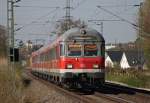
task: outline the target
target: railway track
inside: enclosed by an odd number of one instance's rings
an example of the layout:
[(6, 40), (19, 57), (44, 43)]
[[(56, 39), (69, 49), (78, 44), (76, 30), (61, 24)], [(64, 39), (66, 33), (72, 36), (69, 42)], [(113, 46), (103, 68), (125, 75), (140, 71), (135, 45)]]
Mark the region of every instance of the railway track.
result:
[(26, 72), (28, 76), (29, 76), (33, 79), (37, 80), (44, 84), (49, 88), (53, 88), (54, 89), (60, 93), (68, 97), (68, 98), (72, 98), (74, 100), (78, 100), (79, 102), (80, 103), (93, 103), (92, 100), (89, 99), (84, 97), (85, 96), (77, 95), (77, 94), (64, 89), (59, 86), (55, 84), (53, 84), (49, 82), (44, 80), (32, 75), (30, 72)]
[(116, 103), (135, 103), (135, 102), (128, 100), (115, 96), (105, 94), (105, 95), (101, 93), (97, 92), (95, 92), (95, 95), (101, 97), (108, 99), (115, 102)]
[(132, 87), (124, 86), (122, 85), (109, 82), (105, 82), (105, 85), (106, 83), (107, 87), (110, 86), (108, 87), (114, 88), (114, 87), (118, 89), (122, 89), (128, 91), (129, 91), (129, 90), (133, 92), (142, 93), (146, 95), (149, 95), (150, 93), (150, 91), (141, 89), (137, 89)]
[[(148, 99), (149, 101), (150, 99), (148, 93), (146, 96), (143, 94), (141, 94), (137, 92), (135, 94), (135, 92), (124, 89), (124, 90), (118, 87), (114, 88), (116, 87), (106, 84), (108, 85), (103, 86), (97, 90), (92, 94), (80, 93), (80, 91), (72, 90), (67, 90), (55, 84), (53, 84), (49, 82), (34, 76), (28, 71), (27, 74), (34, 79), (35, 79), (41, 82), (47, 86), (47, 87), (55, 89), (55, 90), (64, 95), (74, 100), (78, 100), (80, 102), (78, 103), (149, 103)], [(119, 94), (124, 93), (124, 95), (121, 95)], [(113, 92), (111, 93), (108, 92)], [(145, 101), (143, 102), (140, 101)], [(138, 99), (138, 102), (137, 101)]]
[(98, 91), (104, 93), (108, 95), (109, 93), (109, 96), (114, 96), (118, 98), (130, 101), (132, 101), (132, 103), (150, 103), (149, 100), (150, 102), (150, 92), (145, 90), (141, 90), (137, 89), (124, 86), (112, 83), (106, 82), (104, 86), (99, 89)]

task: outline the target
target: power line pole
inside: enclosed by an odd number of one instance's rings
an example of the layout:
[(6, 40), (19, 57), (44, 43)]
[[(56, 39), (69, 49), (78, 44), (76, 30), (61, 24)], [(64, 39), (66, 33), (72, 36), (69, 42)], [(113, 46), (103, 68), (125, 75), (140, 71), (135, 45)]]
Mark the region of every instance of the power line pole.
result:
[(99, 26), (102, 26), (100, 27), (101, 33), (103, 36), (104, 24), (103, 22), (110, 21), (108, 22), (113, 21), (122, 21), (120, 20), (111, 20), (107, 19), (104, 19), (100, 20), (88, 20), (88, 22), (91, 22)]
[(66, 0), (66, 5), (65, 9), (66, 9), (65, 22), (65, 27), (66, 25), (65, 29), (67, 30), (70, 29), (71, 22), (71, 18), (70, 13), (71, 8), (70, 4), (70, 0)]
[(14, 41), (14, 30), (15, 32), (14, 27), (14, 4), (20, 1), (21, 0), (7, 0), (7, 22), (8, 36), (8, 46), (7, 44), (8, 48), (7, 47), (8, 55), (8, 60), (7, 58), (8, 62), (8, 68), (10, 71), (11, 75), (13, 79), (14, 80), (10, 82), (12, 82), (12, 88), (13, 94), (16, 93), (15, 78), (16, 80), (15, 75), (15, 56)]
[(100, 22), (95, 22), (96, 25), (100, 26), (100, 30), (102, 35), (103, 35), (103, 22), (98, 23)]
[(14, 22), (14, 4), (22, 0), (7, 0), (7, 22), (8, 36), (8, 59), (9, 65), (12, 57), (12, 64), (14, 64), (14, 59), (15, 61), (14, 54), (15, 54), (14, 51), (14, 45), (15, 47), (14, 42), (15, 42), (14, 39), (14, 31), (15, 33), (14, 27), (15, 23)]
[(121, 17), (114, 13), (106, 9), (101, 6), (97, 6), (97, 7), (106, 12), (114, 16), (115, 17), (119, 18), (120, 20), (132, 25), (133, 26), (134, 26), (136, 30), (139, 30), (139, 34), (137, 36), (137, 44), (138, 48), (137, 46), (138, 51), (137, 49), (138, 53), (138, 64), (140, 69), (142, 65), (141, 62), (142, 64), (142, 55), (143, 57), (142, 50), (142, 45), (141, 47), (142, 40), (141, 36), (143, 32), (145, 33), (143, 30), (143, 14), (142, 7), (143, 3), (143, 2), (139, 4), (141, 5), (132, 5), (135, 7), (140, 7), (140, 14), (141, 16), (140, 20), (141, 18), (140, 22), (141, 21), (139, 25), (137, 25), (134, 23), (133, 23), (126, 19)]
[(9, 42), (8, 46), (9, 44), (9, 47), (14, 47), (14, 6), (13, 8), (14, 1), (12, 0), (7, 0), (7, 25), (8, 31), (8, 35), (9, 39), (8, 37)]
[(103, 36), (103, 29), (104, 25), (103, 27), (103, 22), (99, 22), (101, 23), (97, 22), (96, 25), (100, 26), (101, 33)]
[[(8, 68), (10, 71), (11, 75), (13, 79), (12, 84), (12, 88), (11, 88), (13, 92), (14, 95), (15, 91), (15, 88), (16, 90), (15, 85), (15, 72), (14, 68), (15, 70), (14, 63), (14, 13), (13, 2), (14, 4), (13, 0), (7, 0), (7, 22), (8, 36), (8, 49), (7, 47), (8, 53)], [(12, 63), (11, 61), (12, 59)]]

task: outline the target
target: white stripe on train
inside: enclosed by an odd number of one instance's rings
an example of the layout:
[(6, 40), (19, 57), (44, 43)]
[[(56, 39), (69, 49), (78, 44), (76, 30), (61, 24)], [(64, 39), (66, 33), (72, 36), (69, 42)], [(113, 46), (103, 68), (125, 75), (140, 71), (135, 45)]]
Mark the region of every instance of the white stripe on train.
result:
[(59, 73), (65, 73), (69, 72), (78, 73), (100, 73), (98, 72), (103, 73), (106, 71), (103, 69), (55, 69), (41, 68), (32, 68), (32, 70), (42, 72), (46, 72)]

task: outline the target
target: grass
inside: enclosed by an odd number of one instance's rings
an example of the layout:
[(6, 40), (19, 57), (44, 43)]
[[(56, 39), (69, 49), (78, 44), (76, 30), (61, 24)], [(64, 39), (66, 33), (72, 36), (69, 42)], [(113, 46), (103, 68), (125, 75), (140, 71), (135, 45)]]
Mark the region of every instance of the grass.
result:
[(119, 82), (124, 83), (131, 86), (143, 88), (150, 88), (150, 78), (149, 80), (150, 76), (150, 75), (145, 75), (145, 73), (149, 72), (147, 71), (137, 71), (139, 70), (131, 71), (129, 70), (124, 73), (119, 71), (114, 71), (106, 73), (106, 79), (108, 80), (115, 81)]
[(23, 103), (22, 100), (23, 100), (22, 93), (23, 88), (22, 81), (21, 72), (20, 69), (19, 71), (20, 67), (18, 64), (16, 67), (13, 74), (12, 70), (7, 66), (9, 65), (5, 64), (2, 64), (4, 63), (0, 61), (0, 101), (3, 103)]

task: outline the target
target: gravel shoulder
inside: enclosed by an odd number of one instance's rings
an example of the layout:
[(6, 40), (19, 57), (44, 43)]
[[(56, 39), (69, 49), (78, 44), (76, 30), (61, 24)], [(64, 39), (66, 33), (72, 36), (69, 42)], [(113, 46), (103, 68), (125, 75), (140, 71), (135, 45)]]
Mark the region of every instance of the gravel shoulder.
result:
[(64, 95), (60, 93), (54, 89), (47, 86), (40, 82), (40, 81), (30, 78), (26, 75), (26, 78), (30, 79), (31, 81), (29, 85), (25, 87), (24, 91), (23, 92), (23, 97), (24, 103), (82, 103), (82, 101), (75, 100), (75, 99), (73, 100), (67, 96)]

